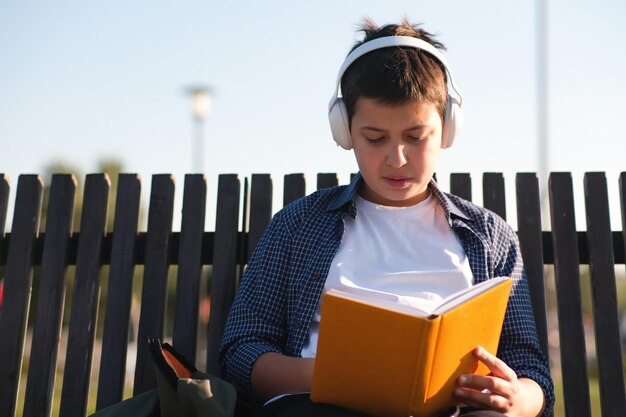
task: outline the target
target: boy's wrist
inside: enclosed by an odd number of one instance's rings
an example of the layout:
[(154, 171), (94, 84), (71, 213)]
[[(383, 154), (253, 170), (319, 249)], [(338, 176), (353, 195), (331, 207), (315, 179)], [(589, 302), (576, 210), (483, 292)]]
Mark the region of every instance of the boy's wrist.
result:
[(523, 416), (535, 417), (539, 416), (543, 413), (545, 405), (545, 399), (543, 393), (543, 391), (537, 382), (529, 378), (522, 377), (518, 379), (521, 400), (520, 404), (524, 408), (520, 410), (518, 415)]
[(314, 358), (300, 358), (290, 357), (274, 352), (267, 352), (259, 357), (253, 366), (252, 370), (251, 379), (252, 390), (257, 398), (262, 401), (266, 401), (276, 396), (283, 394), (307, 392), (310, 391), (313, 373), (314, 363)]

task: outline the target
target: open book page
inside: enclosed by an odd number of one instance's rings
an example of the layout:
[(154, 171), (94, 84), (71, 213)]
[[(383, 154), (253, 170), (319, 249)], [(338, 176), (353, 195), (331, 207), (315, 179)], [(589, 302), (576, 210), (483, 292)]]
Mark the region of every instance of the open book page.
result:
[(397, 296), (388, 296), (382, 293), (362, 292), (352, 289), (348, 291), (337, 289), (330, 289), (327, 293), (332, 295), (354, 300), (359, 302), (402, 313), (423, 317), (436, 316), (448, 311), (481, 293), (509, 279), (508, 277), (499, 277), (493, 279), (487, 280), (473, 286), (461, 290), (443, 299), (429, 309), (421, 307), (399, 303)]
[(457, 292), (447, 297), (439, 303), (439, 305), (431, 311), (431, 315), (440, 315), (447, 311), (448, 311), (474, 297), (479, 294), (484, 292), (509, 279), (508, 277), (499, 277), (484, 281), (469, 288)]

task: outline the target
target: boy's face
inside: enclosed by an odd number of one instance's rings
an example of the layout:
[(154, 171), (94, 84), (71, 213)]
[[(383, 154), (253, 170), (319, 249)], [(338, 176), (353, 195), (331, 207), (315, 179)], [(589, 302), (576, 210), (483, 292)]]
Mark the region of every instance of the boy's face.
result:
[(351, 139), (358, 166), (364, 180), (364, 185), (359, 194), (368, 201), (387, 206), (408, 206), (416, 204), (426, 198), (428, 194), (427, 187), (435, 169), (441, 147), (442, 131), (442, 120), (434, 104), (412, 101), (398, 105), (386, 105), (375, 99), (358, 98), (351, 124)]

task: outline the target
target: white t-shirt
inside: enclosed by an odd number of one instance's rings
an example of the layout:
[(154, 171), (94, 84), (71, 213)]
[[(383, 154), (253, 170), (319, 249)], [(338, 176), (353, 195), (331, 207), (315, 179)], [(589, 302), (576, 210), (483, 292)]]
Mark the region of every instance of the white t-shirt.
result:
[[(355, 201), (357, 210), (357, 218), (345, 217), (345, 233), (331, 266), (324, 288), (324, 293), (333, 288), (359, 293), (417, 307), (427, 308), (449, 295), (473, 285), (473, 277), (467, 257), (458, 238), (450, 228), (442, 207), (432, 194), (425, 200), (411, 207), (394, 207), (382, 206), (357, 197)], [(316, 353), (319, 323), (321, 315), (319, 302), (302, 353), (302, 357), (314, 357)]]

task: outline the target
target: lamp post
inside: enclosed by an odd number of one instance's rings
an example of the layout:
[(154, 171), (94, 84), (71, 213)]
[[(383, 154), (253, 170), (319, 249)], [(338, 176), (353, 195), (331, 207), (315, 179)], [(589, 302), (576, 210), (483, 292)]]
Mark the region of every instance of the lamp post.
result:
[(202, 173), (204, 169), (203, 165), (204, 159), (204, 122), (206, 117), (210, 111), (211, 103), (211, 91), (207, 86), (196, 85), (187, 88), (187, 94), (191, 97), (192, 105), (193, 139), (192, 137), (192, 168), (194, 173)]
[[(540, 187), (542, 208), (547, 208), (548, 196), (548, 189), (547, 184), (549, 175), (550, 167), (549, 125), (548, 64), (548, 0), (536, 0), (535, 4), (536, 12), (536, 32), (535, 36), (536, 48), (536, 79), (538, 135), (538, 154)], [(544, 224), (546, 224), (548, 219), (544, 214)], [(542, 213), (548, 213), (548, 210), (542, 210)]]

